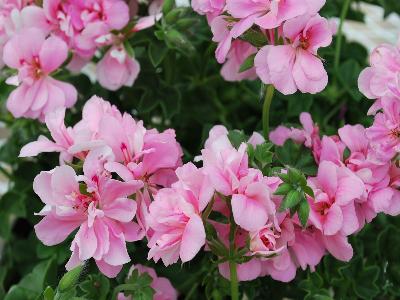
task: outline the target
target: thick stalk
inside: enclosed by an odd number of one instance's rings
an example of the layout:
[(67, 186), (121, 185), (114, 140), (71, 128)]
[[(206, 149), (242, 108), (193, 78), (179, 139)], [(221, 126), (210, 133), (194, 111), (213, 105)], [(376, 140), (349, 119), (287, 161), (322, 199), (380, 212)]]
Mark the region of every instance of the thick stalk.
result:
[(273, 85), (268, 85), (266, 89), (264, 102), (263, 107), (262, 116), (262, 120), (263, 134), (265, 139), (268, 140), (269, 132), (269, 126), (270, 112), (270, 108), (272, 101), (275, 89)]
[(350, 6), (351, 0), (344, 0), (344, 2), (341, 13), (340, 17), (340, 21), (337, 34), (337, 42), (335, 51), (334, 68), (336, 75), (338, 75), (338, 71), (340, 60), (341, 49), (343, 34), (343, 27), (344, 21), (348, 13), (348, 11)]

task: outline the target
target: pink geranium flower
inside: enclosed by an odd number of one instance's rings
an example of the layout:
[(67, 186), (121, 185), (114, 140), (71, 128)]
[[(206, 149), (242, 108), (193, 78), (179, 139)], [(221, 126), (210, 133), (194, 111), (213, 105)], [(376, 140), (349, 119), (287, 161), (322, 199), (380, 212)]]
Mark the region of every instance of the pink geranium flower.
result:
[(243, 72), (239, 72), (241, 66), (247, 57), (257, 52), (257, 49), (250, 44), (246, 42), (238, 40), (232, 41), (232, 45), (227, 55), (227, 60), (224, 64), (221, 70), (221, 74), (223, 78), (227, 81), (240, 81), (246, 79), (252, 80), (257, 78), (254, 67)]
[(140, 66), (136, 59), (128, 54), (122, 45), (120, 46), (115, 46), (111, 47), (97, 65), (96, 70), (97, 78), (100, 84), (105, 88), (113, 91), (117, 90), (123, 86), (132, 86), (138, 75), (140, 71)]
[(231, 204), (232, 206), (232, 211), (235, 222), (237, 224), (247, 231), (257, 231), (267, 224), (269, 218), (275, 214), (276, 210), (274, 202), (271, 199), (271, 192), (260, 171), (256, 169), (249, 169), (249, 173), (240, 179), (237, 189), (232, 196)]
[(376, 114), (374, 122), (372, 126), (366, 130), (366, 134), (371, 144), (371, 146), (375, 153), (377, 161), (384, 163), (390, 161), (400, 150), (400, 102), (397, 98), (391, 97), (385, 97), (381, 99), (383, 111)]
[(361, 92), (367, 97), (371, 99), (377, 99), (389, 94), (400, 96), (400, 84), (399, 80), (400, 70), (400, 51), (398, 47), (386, 44), (383, 44), (374, 49), (370, 56), (370, 64), (371, 66), (363, 70), (360, 74), (358, 81), (358, 85)]
[(138, 239), (139, 226), (132, 221), (136, 212), (136, 203), (128, 197), (142, 187), (142, 183), (138, 181), (122, 182), (112, 179), (104, 172), (103, 165), (106, 161), (113, 158), (110, 148), (100, 148), (90, 152), (85, 161), (84, 168), (84, 176), (78, 177), (72, 168), (65, 165), (48, 172), (42, 172), (34, 179), (34, 190), (46, 205), (44, 209), (39, 213), (43, 218), (35, 227), (36, 234), (41, 241), (48, 246), (57, 244), (65, 240), (75, 229), (79, 228), (71, 245), (72, 255), (66, 267), (70, 269), (90, 258), (94, 258), (100, 270), (106, 275), (110, 277), (116, 276), (124, 264), (130, 261), (125, 245), (125, 241), (134, 241)]
[[(206, 177), (202, 176), (196, 179), (190, 177), (187, 183), (178, 181), (172, 188), (165, 188), (160, 190), (155, 196), (154, 201), (150, 204), (149, 211), (148, 222), (153, 232), (148, 244), (150, 248), (148, 255), (149, 259), (153, 258), (156, 262), (161, 258), (164, 264), (167, 266), (178, 261), (179, 257), (184, 262), (191, 261), (205, 243), (206, 236), (204, 226), (201, 217), (201, 212), (204, 208), (207, 202), (201, 202), (202, 195), (200, 186), (205, 186), (202, 182)], [(187, 172), (185, 170), (178, 168), (177, 173)], [(193, 169), (193, 166), (188, 167)], [(206, 197), (205, 199), (211, 200)], [(208, 192), (206, 194), (210, 196)]]
[(281, 92), (286, 95), (295, 93), (298, 90), (304, 93), (310, 93), (314, 94), (323, 90), (328, 83), (328, 77), (321, 60), (317, 55), (318, 48), (328, 46), (332, 41), (332, 32), (328, 21), (324, 18), (318, 15), (311, 16), (305, 15), (291, 19), (284, 23), (283, 28), (283, 38), (290, 40), (290, 44), (286, 45), (269, 45), (262, 48), (257, 54), (254, 62), (258, 76), (266, 84), (272, 84)]
[(94, 53), (97, 47), (98, 39), (107, 34), (113, 30), (121, 30), (129, 21), (129, 7), (123, 0), (90, 0), (86, 1), (70, 0), (66, 1), (54, 0), (44, 0), (43, 7), (47, 17), (53, 26), (55, 32), (67, 42), (75, 51), (80, 57), (91, 57)]
[(363, 182), (346, 167), (340, 167), (329, 161), (322, 161), (319, 166), (317, 177), (309, 179), (309, 185), (314, 189), (315, 198), (309, 201), (311, 207), (309, 220), (317, 229), (321, 230), (323, 234), (329, 236), (334, 235), (340, 232), (347, 236), (355, 232), (358, 228), (358, 223), (357, 216), (355, 212), (354, 201), (363, 195), (365, 188)]
[(5, 64), (11, 68), (18, 70), (17, 85), (19, 85), (10, 95), (6, 106), (15, 117), (21, 117), (36, 118), (44, 120), (45, 114), (61, 107), (70, 107), (74, 105), (77, 99), (77, 93), (75, 89), (71, 84), (62, 82), (55, 79), (50, 76), (52, 72), (56, 71), (67, 58), (68, 52), (67, 45), (60, 39), (54, 36), (48, 37), (39, 29), (31, 28), (21, 31), (6, 43), (4, 50), (3, 57)]

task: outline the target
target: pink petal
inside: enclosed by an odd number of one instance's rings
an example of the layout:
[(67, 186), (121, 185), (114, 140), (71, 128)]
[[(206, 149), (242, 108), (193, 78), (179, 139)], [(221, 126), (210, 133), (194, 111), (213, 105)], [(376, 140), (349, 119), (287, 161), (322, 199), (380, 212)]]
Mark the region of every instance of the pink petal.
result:
[(193, 214), (190, 218), (189, 222), (186, 224), (185, 229), (182, 235), (182, 239), (181, 244), (179, 255), (183, 263), (192, 260), (194, 257), (205, 243), (205, 236), (206, 238), (204, 226), (200, 216)]
[(68, 53), (68, 49), (67, 45), (64, 41), (59, 38), (55, 36), (51, 36), (45, 40), (39, 53), (39, 57), (41, 65), (42, 70), (46, 72), (46, 73), (50, 73), (54, 71), (61, 66), (62, 63), (67, 59)]

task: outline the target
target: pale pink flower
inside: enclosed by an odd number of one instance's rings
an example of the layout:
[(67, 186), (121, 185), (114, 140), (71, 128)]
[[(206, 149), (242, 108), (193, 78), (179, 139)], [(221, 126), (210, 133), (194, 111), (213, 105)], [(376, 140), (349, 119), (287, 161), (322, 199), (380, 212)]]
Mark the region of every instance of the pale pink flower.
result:
[(151, 228), (154, 232), (149, 241), (148, 245), (150, 248), (148, 255), (148, 259), (153, 258), (156, 262), (161, 258), (165, 266), (178, 262), (179, 257), (183, 263), (192, 260), (206, 242), (206, 236), (204, 226), (201, 217), (200, 205), (199, 200), (188, 196), (185, 192), (177, 188), (163, 188), (155, 196), (154, 201), (150, 204), (148, 222)]
[[(154, 269), (149, 267), (138, 264), (132, 266), (129, 272), (128, 279), (134, 270), (138, 270), (139, 274), (143, 274), (147, 273), (152, 279), (150, 287), (154, 289), (155, 292), (153, 296), (153, 300), (176, 300), (178, 297), (178, 293), (171, 283), (167, 278), (163, 277), (158, 277)], [(131, 296), (126, 297), (123, 293), (118, 293), (118, 300), (132, 300)]]
[(321, 60), (317, 55), (318, 48), (328, 46), (332, 41), (332, 32), (327, 20), (318, 15), (311, 16), (305, 15), (291, 19), (284, 23), (283, 28), (283, 38), (290, 40), (290, 44), (273, 46), (269, 45), (260, 49), (255, 58), (254, 62), (257, 74), (265, 84), (272, 84), (281, 92), (286, 95), (295, 93), (298, 90), (304, 93), (310, 93), (314, 94), (323, 90), (328, 82), (328, 77)]
[(292, 19), (296, 17), (307, 13), (310, 14), (316, 14), (321, 8), (325, 4), (324, 0), (313, 1), (315, 0), (307, 1), (285, 0), (259, 0), (255, 1), (237, 0), (227, 0), (226, 8), (228, 13), (235, 18), (244, 19), (251, 19), (252, 22), (264, 29), (271, 29), (279, 27), (284, 21)]
[(76, 52), (79, 56), (86, 57), (91, 57), (94, 53), (97, 47), (97, 39), (107, 34), (113, 30), (120, 30), (129, 22), (129, 7), (123, 0), (90, 0), (86, 1), (70, 0), (66, 1), (54, 0), (44, 0), (43, 5), (46, 15), (54, 28), (54, 31), (66, 41)]
[(232, 41), (232, 45), (227, 55), (227, 60), (221, 69), (221, 74), (223, 78), (227, 81), (240, 81), (246, 79), (253, 80), (257, 78), (254, 67), (250, 69), (243, 72), (239, 72), (240, 67), (248, 56), (257, 52), (257, 49), (250, 44), (246, 42), (238, 40)]
[(376, 114), (374, 122), (372, 126), (366, 130), (366, 134), (370, 142), (370, 144), (375, 153), (377, 160), (383, 163), (390, 161), (400, 150), (400, 101), (392, 97), (385, 97), (381, 99), (383, 111)]
[(361, 72), (358, 81), (358, 85), (359, 89), (367, 98), (376, 99), (389, 94), (400, 96), (400, 83), (399, 79), (400, 73), (400, 51), (398, 47), (386, 44), (382, 44), (373, 50), (370, 56), (370, 67), (368, 67)]
[(67, 58), (68, 52), (67, 45), (59, 38), (52, 36), (47, 38), (41, 30), (33, 28), (29, 28), (21, 31), (11, 39), (7, 43), (4, 49), (3, 58), (7, 66), (18, 70), (18, 82), (20, 85), (11, 93), (7, 102), (7, 107), (15, 117), (21, 117), (36, 118), (44, 120), (45, 114), (61, 107), (70, 107), (74, 105), (77, 99), (77, 93), (75, 89), (71, 84), (59, 81), (51, 77), (50, 74), (58, 69)]
[(225, 0), (193, 0), (192, 2), (191, 0), (191, 5), (194, 11), (201, 15), (206, 15), (209, 21), (223, 12), (225, 5)]
[(354, 205), (354, 201), (363, 195), (365, 188), (364, 184), (361, 179), (345, 167), (340, 167), (329, 161), (322, 161), (319, 166), (317, 177), (308, 179), (309, 185), (314, 189), (315, 199), (309, 199), (310, 211), (309, 222), (322, 232), (326, 236), (331, 236), (340, 233), (346, 236), (355, 232), (359, 227), (358, 221)]
[(239, 186), (240, 178), (248, 174), (248, 157), (246, 152), (247, 146), (243, 143), (238, 150), (233, 147), (228, 138), (228, 132), (226, 128), (222, 126), (215, 126), (210, 130), (209, 137), (205, 144), (205, 149), (202, 150), (202, 157), (204, 168), (204, 172), (209, 176), (214, 187), (217, 191), (226, 196), (232, 195)]
[(286, 247), (283, 245), (279, 245), (278, 243), (280, 236), (280, 232), (278, 231), (270, 225), (266, 225), (257, 231), (250, 232), (250, 245), (249, 249), (253, 254), (260, 255), (268, 257), (280, 254)]
[(275, 205), (271, 198), (272, 193), (264, 179), (261, 171), (254, 169), (249, 169), (248, 175), (245, 176), (240, 179), (237, 189), (232, 196), (231, 204), (232, 206), (232, 211), (235, 222), (237, 224), (247, 231), (257, 231), (267, 224), (268, 220), (275, 214), (276, 210)]
[(113, 91), (117, 90), (123, 86), (132, 86), (138, 75), (140, 71), (140, 66), (136, 59), (128, 54), (122, 45), (120, 46), (115, 46), (111, 47), (97, 65), (96, 70), (97, 78), (100, 84), (105, 88)]
[[(39, 239), (46, 245), (54, 245), (62, 242), (77, 228), (79, 228), (71, 245), (72, 255), (66, 267), (70, 269), (90, 258), (94, 258), (100, 270), (109, 277), (115, 277), (125, 263), (130, 262), (125, 243), (127, 241), (134, 241), (138, 239), (139, 226), (132, 221), (136, 211), (136, 202), (127, 198), (143, 186), (140, 181), (122, 182), (110, 178), (102, 167), (106, 161), (113, 158), (110, 148), (99, 148), (90, 152), (83, 167), (85, 176), (77, 176), (72, 168), (65, 165), (46, 172), (42, 172), (34, 179), (34, 190), (46, 205), (39, 215), (45, 216), (35, 227), (35, 231)], [(81, 191), (83, 186), (86, 191)]]

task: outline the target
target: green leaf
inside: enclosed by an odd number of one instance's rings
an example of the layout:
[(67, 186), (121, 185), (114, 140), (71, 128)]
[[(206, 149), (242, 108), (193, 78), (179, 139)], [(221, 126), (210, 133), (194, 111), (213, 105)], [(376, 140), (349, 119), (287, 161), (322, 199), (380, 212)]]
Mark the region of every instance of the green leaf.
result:
[(86, 300), (87, 299), (106, 300), (110, 289), (110, 283), (108, 278), (101, 274), (95, 274), (93, 275), (89, 275), (83, 282), (79, 284), (79, 288), (83, 291), (83, 296)]
[(4, 300), (22, 300), (20, 299), (28, 300), (35, 299), (42, 294), (44, 288), (50, 285), (54, 285), (57, 277), (57, 266), (54, 259), (49, 259), (51, 260), (44, 261), (35, 266), (33, 270), (21, 280), (18, 284), (11, 287)]
[(159, 42), (152, 42), (148, 48), (148, 52), (149, 58), (151, 62), (154, 67), (158, 67), (161, 63), (166, 55), (168, 51), (168, 48), (164, 47), (166, 46)]
[(340, 73), (338, 77), (340, 81), (345, 89), (351, 96), (354, 100), (359, 101), (362, 99), (362, 95), (359, 91), (358, 86), (358, 78), (361, 71), (361, 68), (359, 64), (356, 60), (352, 59), (350, 59), (340, 65), (339, 69), (339, 73)]
[(257, 145), (255, 151), (255, 157), (261, 164), (262, 162), (262, 166), (269, 164), (272, 162), (273, 153), (270, 151), (268, 151), (272, 148), (272, 144), (268, 143), (262, 143), (264, 144)]
[(284, 198), (281, 204), (280, 210), (282, 211), (286, 209), (293, 208), (300, 202), (302, 197), (302, 193), (296, 190), (291, 190)]
[(80, 275), (83, 269), (83, 265), (80, 265), (78, 266), (64, 274), (59, 283), (58, 287), (61, 292), (63, 292), (74, 287), (79, 278)]
[(256, 54), (251, 54), (251, 55), (247, 57), (241, 65), (239, 69), (239, 73), (246, 71), (254, 67), (254, 59)]
[(166, 0), (163, 2), (162, 11), (164, 15), (166, 15), (171, 11), (175, 4), (175, 0)]
[(308, 204), (307, 200), (304, 200), (300, 202), (298, 212), (298, 216), (302, 226), (303, 226), (304, 229), (306, 227), (309, 215), (310, 209), (309, 202)]
[(248, 138), (244, 133), (243, 131), (237, 130), (230, 130), (228, 134), (228, 138), (233, 146), (237, 149), (239, 148), (242, 143), (246, 143), (246, 142)]
[(285, 195), (289, 193), (289, 191), (293, 190), (293, 186), (291, 184), (287, 183), (283, 182), (285, 183), (280, 184), (276, 190), (274, 194), (277, 195)]
[(315, 197), (314, 194), (313, 190), (309, 186), (305, 185), (307, 186), (303, 186), (302, 189), (304, 192), (306, 194), (313, 198)]
[(268, 41), (265, 35), (265, 34), (260, 31), (254, 29), (250, 29), (244, 33), (240, 38), (245, 41), (249, 42), (251, 44), (256, 47), (262, 47), (268, 44)]
[(52, 287), (48, 286), (43, 293), (43, 299), (46, 300), (53, 300), (55, 295), (55, 293)]

